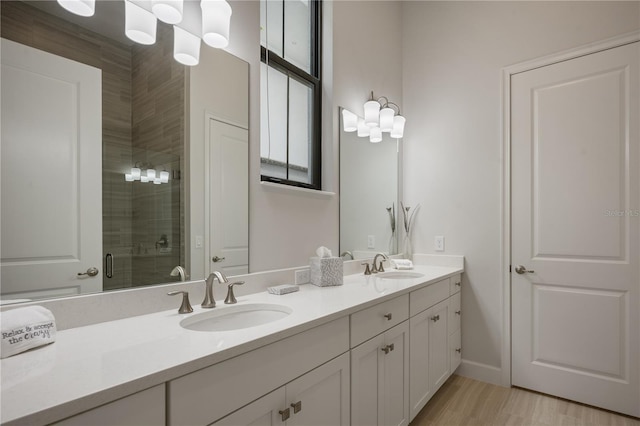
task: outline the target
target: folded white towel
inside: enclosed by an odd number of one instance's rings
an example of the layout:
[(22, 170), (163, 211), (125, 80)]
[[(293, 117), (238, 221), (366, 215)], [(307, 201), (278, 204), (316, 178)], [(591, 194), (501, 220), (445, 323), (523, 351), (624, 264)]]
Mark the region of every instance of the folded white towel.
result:
[(24, 351), (54, 342), (56, 333), (56, 325), (54, 316), (50, 310), (40, 306), (31, 306), (5, 311), (0, 314), (1, 322), (1, 335), (0, 358), (6, 358)]
[(413, 264), (411, 260), (407, 259), (390, 259), (390, 262), (393, 268), (400, 270), (408, 270), (413, 269)]

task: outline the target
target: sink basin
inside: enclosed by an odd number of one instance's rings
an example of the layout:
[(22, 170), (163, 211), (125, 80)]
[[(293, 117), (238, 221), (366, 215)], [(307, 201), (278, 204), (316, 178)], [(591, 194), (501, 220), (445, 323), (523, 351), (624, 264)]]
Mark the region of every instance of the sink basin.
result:
[(416, 272), (404, 271), (390, 271), (386, 272), (378, 273), (377, 277), (385, 279), (412, 279), (419, 278), (424, 276), (424, 274)]
[(213, 309), (211, 311), (199, 313), (184, 319), (179, 324), (184, 328), (195, 331), (227, 331), (247, 328), (261, 325), (275, 321), (286, 317), (292, 313), (292, 309), (284, 305), (272, 304), (257, 304), (240, 304), (232, 306), (220, 306)]

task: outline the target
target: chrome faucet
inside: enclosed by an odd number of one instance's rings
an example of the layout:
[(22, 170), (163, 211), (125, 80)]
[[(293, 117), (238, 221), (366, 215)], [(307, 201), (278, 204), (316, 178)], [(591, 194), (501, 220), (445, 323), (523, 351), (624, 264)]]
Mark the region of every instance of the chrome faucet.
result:
[(178, 265), (170, 272), (170, 276), (174, 277), (178, 276), (180, 277), (180, 281), (186, 281), (186, 273), (183, 267), (179, 265)]
[(350, 256), (352, 261), (353, 259), (354, 261), (354, 257), (353, 254), (349, 251), (343, 251), (345, 252), (341, 253), (340, 257)]
[[(389, 260), (388, 256), (383, 253), (377, 253), (373, 259), (371, 273), (385, 272), (383, 265), (384, 260)], [(379, 266), (376, 266), (376, 263), (379, 256), (383, 257), (383, 261), (380, 261)]]
[(216, 306), (215, 301), (213, 295), (213, 281), (217, 278), (220, 283), (227, 283), (229, 282), (226, 276), (222, 272), (218, 271), (213, 271), (208, 277), (205, 282), (205, 296), (203, 301), (201, 305), (202, 308), (213, 308)]

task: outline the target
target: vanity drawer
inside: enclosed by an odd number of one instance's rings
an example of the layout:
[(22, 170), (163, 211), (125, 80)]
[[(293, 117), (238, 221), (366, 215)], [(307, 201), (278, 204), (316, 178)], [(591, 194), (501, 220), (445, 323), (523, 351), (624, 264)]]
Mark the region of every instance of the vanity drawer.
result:
[(448, 331), (450, 335), (456, 331), (460, 330), (461, 316), (461, 293), (459, 292), (452, 296), (449, 300), (450, 305), (449, 310), (448, 327)]
[(55, 423), (49, 426), (64, 426), (111, 425), (128, 426), (151, 425), (165, 425), (165, 385), (162, 384), (101, 406)]
[(168, 382), (167, 415), (167, 425), (208, 425), (343, 353), (348, 352), (348, 318), (344, 317), (243, 354)]
[(453, 275), (450, 279), (450, 295), (456, 294), (456, 293), (460, 292), (461, 288), (461, 274)]
[(403, 295), (355, 313), (351, 315), (351, 346), (352, 348), (367, 340), (408, 319), (409, 307), (408, 295)]
[(410, 315), (413, 316), (449, 297), (450, 287), (450, 279), (447, 278), (410, 293)]

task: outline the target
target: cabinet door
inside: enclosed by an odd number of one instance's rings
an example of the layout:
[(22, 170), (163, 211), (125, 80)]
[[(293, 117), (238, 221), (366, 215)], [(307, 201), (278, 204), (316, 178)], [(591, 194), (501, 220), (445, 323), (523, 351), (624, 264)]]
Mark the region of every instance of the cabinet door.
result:
[(236, 426), (241, 425), (264, 426), (272, 426), (281, 425), (283, 421), (282, 411), (286, 409), (285, 387), (281, 387), (231, 414), (219, 420), (213, 424), (217, 426)]
[(304, 375), (290, 383), (286, 387), (286, 395), (288, 407), (290, 411), (290, 417), (287, 421), (287, 426), (310, 425), (327, 426), (325, 425), (345, 426), (349, 425), (349, 384), (350, 378), (349, 357), (348, 352)]
[(428, 364), (429, 376), (429, 385), (431, 392), (436, 392), (450, 375), (450, 363), (447, 325), (449, 312), (449, 300), (446, 300), (434, 306), (428, 310), (429, 326), (429, 360)]
[(457, 331), (450, 335), (449, 340), (450, 338), (450, 368), (452, 374), (461, 363), (461, 331), (458, 329)]
[(384, 345), (384, 335), (381, 334), (365, 342), (351, 350), (351, 425), (356, 426), (370, 426), (382, 424), (383, 420), (381, 399), (382, 381), (384, 377), (383, 366), (380, 358), (384, 353), (380, 350)]
[(384, 425), (393, 426), (405, 426), (409, 424), (409, 326), (408, 321), (406, 321), (387, 331), (384, 335), (384, 347), (389, 352), (381, 351), (383, 364), (384, 373), (383, 392)]
[(410, 372), (411, 376), (409, 397), (410, 415), (411, 421), (421, 411), (431, 397), (433, 393), (430, 387), (429, 376), (429, 346), (430, 314), (430, 310), (426, 310), (414, 316), (409, 320), (410, 334), (410, 348), (409, 352), (410, 364)]

